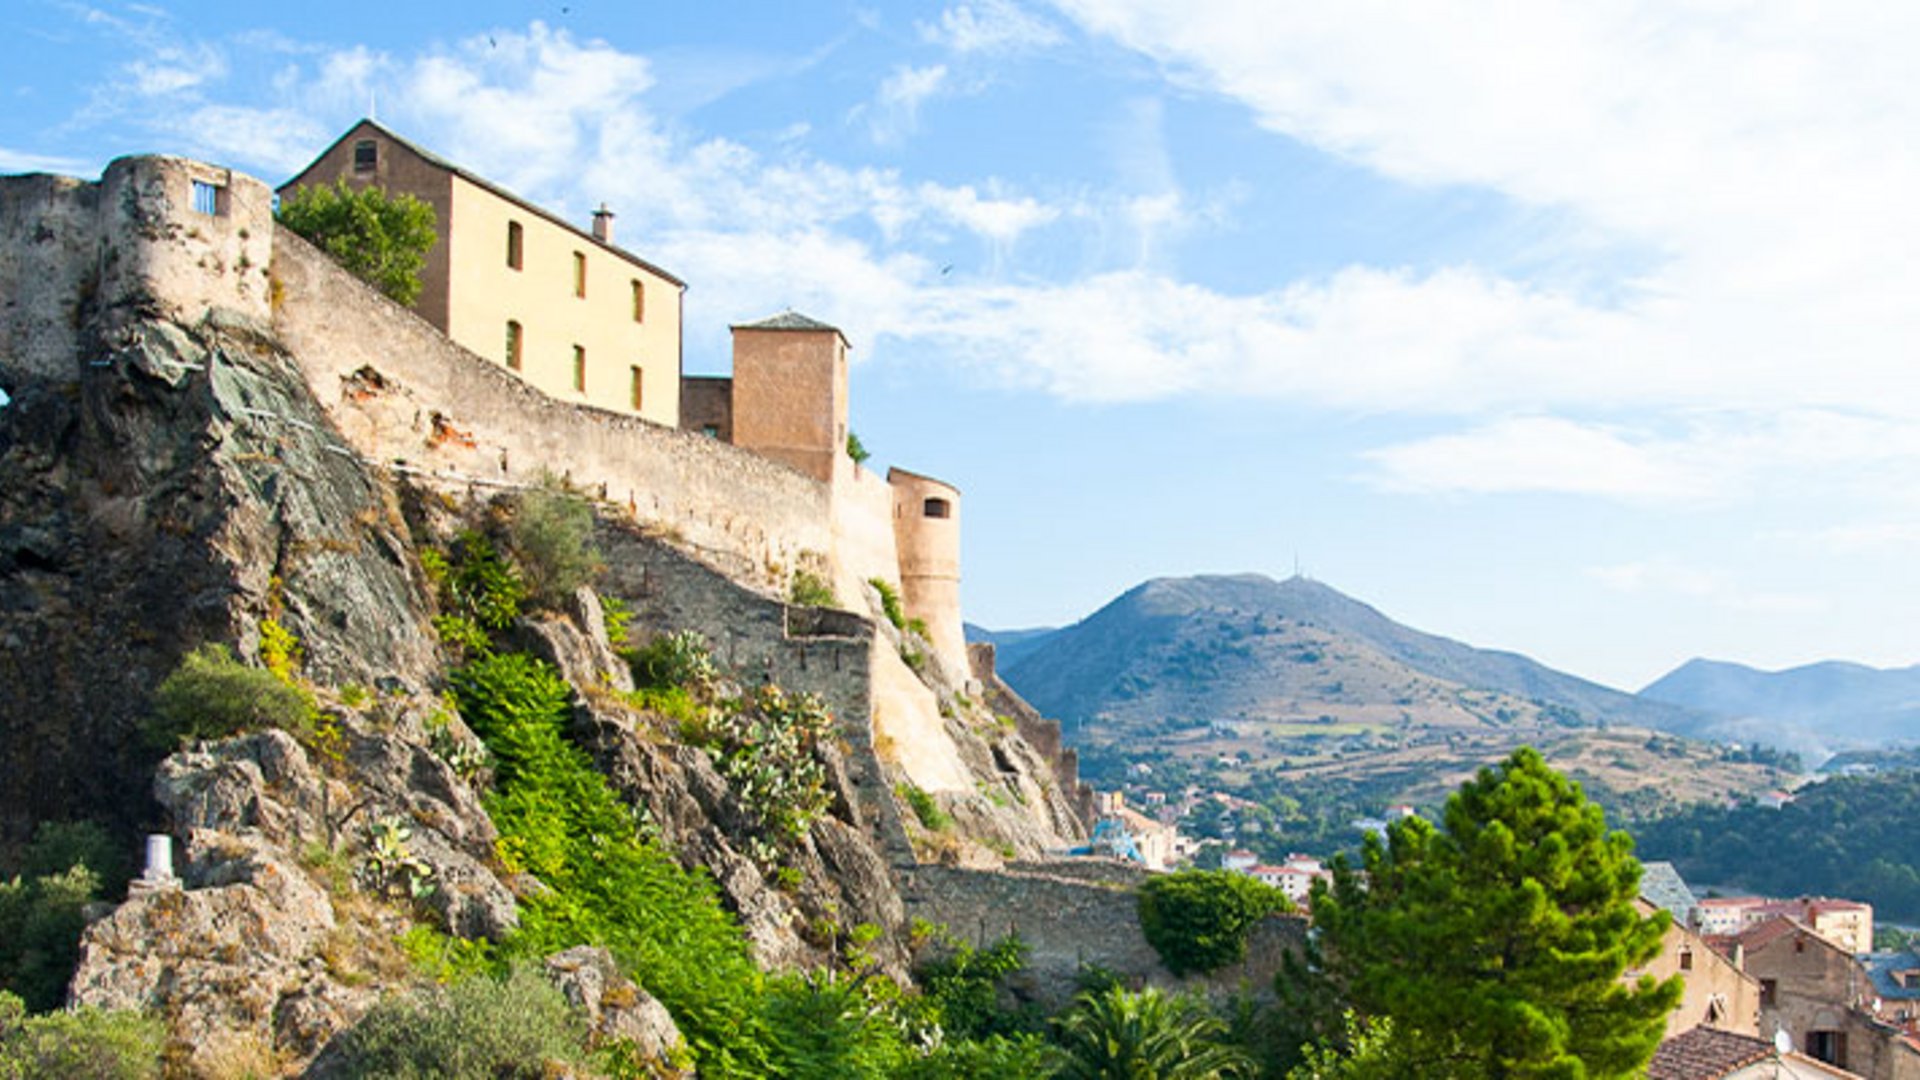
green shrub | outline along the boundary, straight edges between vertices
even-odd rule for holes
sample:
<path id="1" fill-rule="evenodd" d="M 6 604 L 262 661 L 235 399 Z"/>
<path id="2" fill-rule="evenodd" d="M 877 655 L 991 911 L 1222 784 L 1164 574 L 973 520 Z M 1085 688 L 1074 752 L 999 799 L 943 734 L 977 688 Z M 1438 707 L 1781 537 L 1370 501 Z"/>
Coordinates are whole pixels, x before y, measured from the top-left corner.
<path id="1" fill-rule="evenodd" d="M 1013 1009 L 1002 1007 L 1001 1000 L 1007 982 L 1024 969 L 1029 949 L 1017 934 L 1010 934 L 991 945 L 980 949 L 948 938 L 945 954 L 922 964 L 916 973 L 927 1001 L 937 1009 L 940 1024 L 950 1038 L 972 1040 L 1039 1032 L 1043 1018 L 1032 1007 Z"/>
<path id="2" fill-rule="evenodd" d="M 467 530 L 456 539 L 451 567 L 445 578 L 445 598 L 453 614 L 470 618 L 485 631 L 500 631 L 509 628 L 517 618 L 527 590 L 518 573 L 501 557 L 491 541 L 477 531 Z"/>
<path id="3" fill-rule="evenodd" d="M 251 667 L 237 660 L 224 644 L 208 643 L 188 653 L 155 692 L 153 716 L 144 725 L 145 738 L 154 748 L 168 750 L 193 740 L 216 739 L 268 728 L 280 728 L 304 737 L 312 736 L 315 708 L 310 695 L 266 670 Z"/>
<path id="4" fill-rule="evenodd" d="M 436 241 L 433 207 L 409 194 L 390 195 L 377 186 L 354 187 L 343 177 L 333 186 L 301 187 L 283 198 L 275 215 L 276 221 L 314 244 L 349 271 L 401 304 L 411 305 L 421 290 L 420 275 L 427 253 Z"/>
<path id="5" fill-rule="evenodd" d="M 869 578 L 869 583 L 875 588 L 880 597 L 884 615 L 895 628 L 905 630 L 906 622 L 898 591 L 884 578 Z"/>
<path id="6" fill-rule="evenodd" d="M 618 596 L 600 595 L 599 600 L 602 611 L 608 642 L 616 650 L 626 648 L 629 644 L 630 627 L 632 612 L 628 604 Z"/>
<path id="7" fill-rule="evenodd" d="M 923 827 L 931 831 L 942 831 L 952 826 L 952 819 L 926 791 L 909 782 L 896 786 L 896 793 L 908 804 Z"/>
<path id="8" fill-rule="evenodd" d="M 590 503 L 551 474 L 543 474 L 538 485 L 520 493 L 509 531 L 510 544 L 522 568 L 532 598 L 552 607 L 593 578 L 604 565 L 593 539 L 594 515 Z"/>
<path id="9" fill-rule="evenodd" d="M 800 569 L 793 572 L 790 584 L 789 601 L 795 605 L 805 607 L 837 607 L 837 599 L 830 584 L 818 575 L 808 570 Z"/>
<path id="10" fill-rule="evenodd" d="M 36 1013 L 60 1007 L 78 960 L 80 938 L 85 925 L 84 908 L 98 893 L 98 876 L 84 865 L 76 865 L 67 870 L 30 879 L 15 878 L 0 883 L 0 989 L 17 995 Z"/>
<path id="11" fill-rule="evenodd" d="M 709 691 L 719 679 L 719 671 L 712 658 L 706 639 L 696 630 L 682 630 L 656 636 L 644 646 L 627 654 L 636 684 L 645 688 L 678 688 L 694 692 Z"/>
<path id="12" fill-rule="evenodd" d="M 1254 924 L 1266 915 L 1291 909 L 1285 894 L 1250 877 L 1230 871 L 1191 870 L 1151 877 L 1141 886 L 1137 900 L 1143 932 L 1169 970 L 1176 975 L 1212 971 L 1244 959 L 1248 936 Z"/>
<path id="13" fill-rule="evenodd" d="M 161 1074 L 166 1029 L 159 1019 L 137 1013 L 85 1009 L 28 1017 L 21 999 L 0 991 L 0 1080 L 38 1080 L 57 1077 L 63 1080 L 156 1080 Z"/>
<path id="14" fill-rule="evenodd" d="M 711 711 L 704 726 L 686 731 L 693 743 L 707 750 L 737 796 L 775 842 L 796 842 L 805 838 L 814 821 L 831 807 L 826 771 L 816 751 L 833 730 L 833 716 L 820 699 L 812 694 L 791 695 L 770 684 L 754 691 L 738 710 L 720 709 Z M 753 852 L 762 864 L 772 863 L 775 853 L 769 844 Z"/>
<path id="15" fill-rule="evenodd" d="M 856 464 L 862 464 L 871 458 L 870 452 L 864 446 L 858 435 L 850 430 L 848 433 L 846 447 L 848 455 Z"/>
<path id="16" fill-rule="evenodd" d="M 1096 995 L 1081 994 L 1074 1009 L 1058 1022 L 1059 1041 L 1065 1053 L 1059 1075 L 1070 1080 L 1093 1080 L 1114 1077 L 1153 1077 L 1168 1080 L 1223 1080 L 1254 1075 L 1253 1062 L 1238 1048 L 1228 1044 L 1226 1026 L 1208 1013 L 1200 1000 L 1182 995 L 1169 995 L 1151 987 L 1135 994 L 1116 987 Z"/>
<path id="17" fill-rule="evenodd" d="M 43 822 L 36 829 L 32 842 L 22 855 L 18 871 L 23 878 L 32 879 L 62 873 L 76 866 L 85 866 L 98 876 L 103 895 L 118 895 L 124 888 L 133 870 L 125 846 L 111 835 L 105 827 L 95 822 L 82 820 L 69 822 Z"/>
<path id="18" fill-rule="evenodd" d="M 769 981 L 765 1003 L 771 1058 L 770 1076 L 892 1080 L 916 1057 L 889 1000 L 869 993 L 886 980 L 842 979 L 829 974 L 821 978 L 790 974 Z"/>
<path id="19" fill-rule="evenodd" d="M 514 965 L 503 978 L 471 976 L 439 988 L 381 1000 L 356 1027 L 341 1036 L 343 1074 L 404 1080 L 442 1078 L 449 1080 L 535 1080 L 555 1074 L 550 1067 L 561 1063 L 576 1064 L 584 1059 L 586 1032 L 565 998 L 530 965 Z"/>
<path id="20" fill-rule="evenodd" d="M 563 737 L 570 720 L 570 688 L 549 665 L 518 653 L 481 657 L 454 671 L 451 680 L 463 717 L 487 745 L 495 766 L 495 789 L 484 802 L 500 833 L 499 854 L 511 869 L 535 874 L 550 890 L 524 902 L 520 931 L 508 943 L 513 955 L 539 957 L 582 944 L 607 945 L 630 974 L 668 1006 L 697 1057 L 703 1077 L 757 1076 L 765 1074 L 758 999 L 760 979 L 737 924 L 719 903 L 713 883 L 703 872 L 690 871 L 642 837 L 635 812 L 618 798 L 584 752 Z"/>

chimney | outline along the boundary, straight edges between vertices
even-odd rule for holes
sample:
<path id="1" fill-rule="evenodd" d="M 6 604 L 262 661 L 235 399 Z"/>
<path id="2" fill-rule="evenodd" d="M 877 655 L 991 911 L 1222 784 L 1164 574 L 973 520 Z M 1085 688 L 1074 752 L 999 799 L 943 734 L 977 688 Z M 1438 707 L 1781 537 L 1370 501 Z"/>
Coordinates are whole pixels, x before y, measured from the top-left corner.
<path id="1" fill-rule="evenodd" d="M 592 219 L 592 236 L 601 243 L 611 245 L 613 241 L 613 224 L 614 212 L 603 202 L 593 214 Z"/>

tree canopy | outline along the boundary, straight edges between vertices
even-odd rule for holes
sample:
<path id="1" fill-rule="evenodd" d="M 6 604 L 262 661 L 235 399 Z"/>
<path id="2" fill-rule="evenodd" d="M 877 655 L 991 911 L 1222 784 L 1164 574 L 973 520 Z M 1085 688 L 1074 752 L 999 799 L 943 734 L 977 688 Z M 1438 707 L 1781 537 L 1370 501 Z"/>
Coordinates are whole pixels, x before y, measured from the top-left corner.
<path id="1" fill-rule="evenodd" d="M 301 187 L 283 198 L 276 213 L 277 222 L 310 241 L 351 272 L 401 304 L 411 305 L 421 290 L 420 275 L 427 253 L 436 241 L 434 212 L 431 206 L 409 194 L 392 195 L 375 186 L 354 187 L 344 177 L 332 185 Z"/>
<path id="2" fill-rule="evenodd" d="M 1656 955 L 1670 920 L 1664 912 L 1643 918 L 1636 907 L 1640 869 L 1626 833 L 1607 830 L 1601 809 L 1531 749 L 1522 747 L 1497 767 L 1484 769 L 1448 800 L 1440 828 L 1416 817 L 1393 825 L 1384 843 L 1371 836 L 1363 852 L 1364 876 L 1339 859 L 1331 888 L 1316 885 L 1312 920 L 1321 933 L 1321 970 L 1336 997 L 1365 1018 L 1390 1018 L 1396 1058 L 1414 1063 L 1416 1076 L 1593 1078 L 1637 1076 L 1644 1070 L 1682 989 L 1678 979 L 1623 981 L 1622 974 Z"/>

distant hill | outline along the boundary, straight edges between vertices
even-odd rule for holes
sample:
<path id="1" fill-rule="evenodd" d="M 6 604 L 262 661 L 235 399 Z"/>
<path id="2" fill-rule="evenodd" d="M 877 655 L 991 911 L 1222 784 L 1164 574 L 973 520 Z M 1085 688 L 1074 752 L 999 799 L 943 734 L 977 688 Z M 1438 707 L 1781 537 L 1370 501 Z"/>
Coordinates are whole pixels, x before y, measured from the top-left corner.
<path id="1" fill-rule="evenodd" d="M 1829 751 L 1920 741 L 1920 666 L 1884 670 L 1850 662 L 1827 661 L 1771 673 L 1732 662 L 1693 659 L 1641 690 L 1640 697 L 1716 714 L 1722 718 L 1700 726 L 1699 733 L 1719 737 L 1747 738 L 1800 749 L 1818 746 Z"/>
<path id="2" fill-rule="evenodd" d="M 1022 695 L 1048 714 L 1079 723 L 1103 717 L 1123 721 L 1173 716 L 1212 719 L 1319 715 L 1323 706 L 1365 707 L 1432 712 L 1435 702 L 1472 690 L 1516 700 L 1465 708 L 1477 720 L 1499 722 L 1498 710 L 1538 712 L 1565 724 L 1610 723 L 1674 730 L 1699 724 L 1708 719 L 1669 703 L 1647 700 L 1554 670 L 1516 653 L 1484 650 L 1407 627 L 1324 584 L 1300 576 L 1281 581 L 1251 574 L 1149 580 L 1077 624 L 1052 633 L 1012 658 L 1002 653 L 1000 672 Z"/>
<path id="3" fill-rule="evenodd" d="M 1098 783 L 1171 798 L 1187 783 L 1266 801 L 1276 797 L 1377 811 L 1395 800 L 1434 806 L 1459 782 L 1520 744 L 1532 744 L 1626 817 L 1662 812 L 1680 803 L 1760 792 L 1791 781 L 1754 754 L 1655 732 L 1702 729 L 1717 719 L 1678 705 L 1642 698 L 1560 672 L 1514 653 L 1483 650 L 1407 627 L 1322 583 L 1299 577 L 1281 581 L 1252 574 L 1158 579 L 1141 584 L 1073 626 L 1018 639 L 1000 652 L 999 672 L 1028 702 L 1064 722 L 1067 739 L 1080 750 L 1083 770 Z"/>

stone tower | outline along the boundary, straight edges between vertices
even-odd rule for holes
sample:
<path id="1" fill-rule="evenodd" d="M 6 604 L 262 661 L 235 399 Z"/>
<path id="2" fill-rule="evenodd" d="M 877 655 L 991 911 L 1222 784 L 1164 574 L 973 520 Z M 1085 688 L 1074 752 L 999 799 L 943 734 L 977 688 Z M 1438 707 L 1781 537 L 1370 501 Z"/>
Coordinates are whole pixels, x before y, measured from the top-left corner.
<path id="1" fill-rule="evenodd" d="M 960 503 L 957 489 L 941 481 L 893 467 L 886 477 L 893 493 L 893 521 L 904 614 L 925 621 L 934 648 L 955 671 L 967 672 L 967 654 L 960 605 Z"/>
<path id="2" fill-rule="evenodd" d="M 835 328 L 791 311 L 756 322 L 732 326 L 733 360 L 731 419 L 733 444 L 782 463 L 825 483 L 834 482 L 837 461 L 845 454 L 848 431 L 848 347 L 845 337 Z"/>

